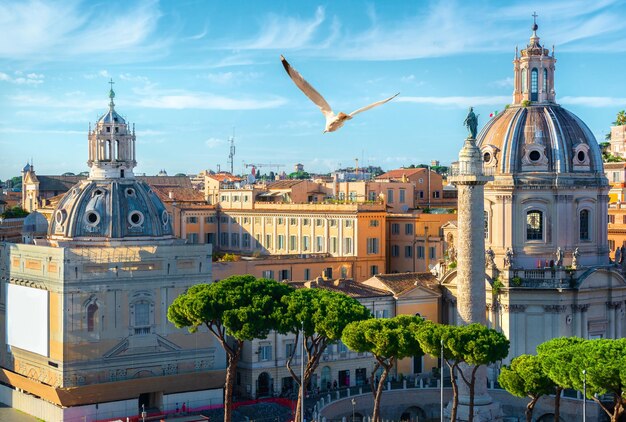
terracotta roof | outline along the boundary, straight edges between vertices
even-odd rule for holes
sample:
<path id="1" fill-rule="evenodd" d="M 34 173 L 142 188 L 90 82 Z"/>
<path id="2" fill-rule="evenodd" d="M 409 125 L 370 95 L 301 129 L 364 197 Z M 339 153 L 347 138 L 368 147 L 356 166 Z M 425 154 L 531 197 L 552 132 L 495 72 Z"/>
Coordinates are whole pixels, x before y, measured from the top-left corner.
<path id="1" fill-rule="evenodd" d="M 282 180 L 278 181 L 272 182 L 266 185 L 267 189 L 287 189 L 299 184 L 303 182 L 302 180 Z"/>
<path id="2" fill-rule="evenodd" d="M 221 182 L 237 182 L 242 181 L 242 179 L 229 173 L 216 173 L 218 174 L 214 174 L 208 175 L 208 177 L 218 181 Z"/>
<path id="3" fill-rule="evenodd" d="M 398 295 L 417 286 L 421 286 L 434 291 L 439 291 L 439 284 L 434 276 L 429 272 L 416 273 L 410 272 L 405 273 L 381 274 L 373 276 L 390 289 L 395 295 Z"/>
<path id="4" fill-rule="evenodd" d="M 179 201 L 180 202 L 205 202 L 203 193 L 193 188 L 172 186 L 173 187 L 161 186 L 153 186 L 153 190 L 159 197 L 163 202 Z M 171 192 L 172 198 L 169 197 Z"/>
<path id="5" fill-rule="evenodd" d="M 384 179 L 397 178 L 399 179 L 403 177 L 403 175 L 410 176 L 419 173 L 427 171 L 427 168 L 403 168 L 399 169 L 391 170 L 383 174 L 376 177 L 376 179 Z"/>
<path id="6" fill-rule="evenodd" d="M 304 281 L 290 281 L 289 284 L 296 288 L 320 288 L 331 291 L 343 293 L 351 297 L 358 298 L 393 296 L 390 292 L 372 287 L 352 280 L 341 279 L 339 280 L 322 280 L 318 282 L 317 280 L 302 282 Z"/>

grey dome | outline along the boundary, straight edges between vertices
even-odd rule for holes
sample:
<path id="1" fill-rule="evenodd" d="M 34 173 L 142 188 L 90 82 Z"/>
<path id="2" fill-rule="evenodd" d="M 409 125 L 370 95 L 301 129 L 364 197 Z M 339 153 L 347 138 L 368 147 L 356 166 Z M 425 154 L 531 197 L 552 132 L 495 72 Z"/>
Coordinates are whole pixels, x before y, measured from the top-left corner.
<path id="1" fill-rule="evenodd" d="M 98 121 L 98 123 L 102 123 L 109 124 L 113 123 L 118 124 L 126 124 L 125 119 L 120 116 L 112 107 L 108 112 L 103 115 Z"/>
<path id="2" fill-rule="evenodd" d="M 23 224 L 22 233 L 23 235 L 40 236 L 45 236 L 48 231 L 48 221 L 43 215 L 36 211 L 34 211 L 27 215 Z"/>
<path id="3" fill-rule="evenodd" d="M 574 114 L 556 104 L 534 104 L 527 107 L 513 105 L 489 121 L 477 137 L 477 143 L 481 150 L 486 167 L 494 167 L 495 174 L 506 174 L 532 172 L 571 173 L 603 173 L 603 165 L 600 149 L 594 136 L 588 127 Z"/>
<path id="4" fill-rule="evenodd" d="M 136 240 L 162 238 L 172 239 L 173 232 L 171 221 L 163 203 L 147 184 L 133 179 L 114 179 L 101 181 L 87 180 L 81 182 L 68 191 L 59 203 L 54 213 L 49 233 L 51 239 L 60 240 L 80 239 L 101 240 Z"/>

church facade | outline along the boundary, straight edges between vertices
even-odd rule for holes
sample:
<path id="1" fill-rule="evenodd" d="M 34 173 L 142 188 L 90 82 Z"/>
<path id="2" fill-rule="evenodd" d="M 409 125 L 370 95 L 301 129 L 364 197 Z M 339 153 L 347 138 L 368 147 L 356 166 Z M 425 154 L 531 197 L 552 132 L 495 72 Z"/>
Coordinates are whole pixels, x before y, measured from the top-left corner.
<path id="1" fill-rule="evenodd" d="M 133 170 L 136 164 L 134 131 L 116 111 L 111 90 L 109 109 L 89 133 L 89 177 L 76 183 L 58 202 L 45 239 L 34 239 L 32 244 L 0 243 L 0 274 L 2 286 L 0 317 L 6 330 L 0 350 L 0 401 L 46 420 L 91 420 L 133 417 L 143 412 L 172 411 L 184 403 L 190 408 L 222 403 L 225 359 L 222 349 L 208 333 L 193 335 L 177 328 L 167 320 L 167 308 L 175 298 L 189 287 L 212 279 L 211 244 L 187 244 L 173 235 L 171 219 L 163 203 L 148 184 L 134 177 Z"/>
<path id="2" fill-rule="evenodd" d="M 476 143 L 482 156 L 483 173 L 494 176 L 484 187 L 484 219 L 486 314 L 489 325 L 503 331 L 511 341 L 510 359 L 523 353 L 534 354 L 537 345 L 554 337 L 575 336 L 586 338 L 619 338 L 624 336 L 624 308 L 626 297 L 626 285 L 622 268 L 610 263 L 607 233 L 608 197 L 609 184 L 604 174 L 600 149 L 593 134 L 581 119 L 556 103 L 555 83 L 555 54 L 542 46 L 534 24 L 532 35 L 526 48 L 515 54 L 513 102 L 505 110 L 489 120 L 478 135 Z M 457 269 L 441 273 L 440 280 L 446 292 L 447 315 L 450 322 L 458 322 L 457 298 L 461 293 L 457 286 Z M 444 228 L 448 252 L 477 246 L 457 243 L 462 237 L 453 224 Z M 462 202 L 459 193 L 459 209 Z"/>

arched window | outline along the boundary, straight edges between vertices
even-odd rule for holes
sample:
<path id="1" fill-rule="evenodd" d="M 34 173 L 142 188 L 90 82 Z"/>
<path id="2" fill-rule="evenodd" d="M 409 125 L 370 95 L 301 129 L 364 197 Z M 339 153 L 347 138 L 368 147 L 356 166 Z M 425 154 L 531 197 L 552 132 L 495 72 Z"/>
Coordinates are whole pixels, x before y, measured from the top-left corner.
<path id="1" fill-rule="evenodd" d="M 528 91 L 527 84 L 527 71 L 524 67 L 524 69 L 522 69 L 521 77 L 522 87 L 522 92 L 524 92 L 524 93 Z"/>
<path id="2" fill-rule="evenodd" d="M 586 210 L 581 210 L 579 216 L 579 234 L 580 240 L 589 240 L 589 210 L 584 209 Z"/>
<path id="3" fill-rule="evenodd" d="M 527 227 L 526 240 L 543 240 L 543 212 L 536 210 L 532 210 L 527 212 Z"/>
<path id="4" fill-rule="evenodd" d="M 543 71 L 543 90 L 546 94 L 548 90 L 548 72 L 546 68 L 544 68 Z"/>
<path id="5" fill-rule="evenodd" d="M 531 72 L 531 101 L 537 101 L 538 99 L 538 70 L 534 67 Z"/>
<path id="6" fill-rule="evenodd" d="M 87 331 L 90 332 L 94 332 L 95 330 L 96 319 L 96 315 L 98 308 L 97 304 L 96 303 L 92 303 L 87 306 Z"/>

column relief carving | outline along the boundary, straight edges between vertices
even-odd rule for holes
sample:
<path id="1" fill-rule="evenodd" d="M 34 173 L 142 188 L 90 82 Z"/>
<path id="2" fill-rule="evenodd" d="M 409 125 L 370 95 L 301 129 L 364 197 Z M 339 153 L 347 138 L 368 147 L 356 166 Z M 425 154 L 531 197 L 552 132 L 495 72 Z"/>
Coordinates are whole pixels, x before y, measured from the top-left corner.
<path id="1" fill-rule="evenodd" d="M 527 305 L 513 304 L 503 304 L 502 307 L 503 308 L 505 312 L 514 313 L 521 313 L 526 311 Z"/>
<path id="2" fill-rule="evenodd" d="M 560 313 L 565 312 L 565 311 L 567 307 L 566 305 L 544 305 L 543 307 L 545 312 L 550 313 Z"/>

